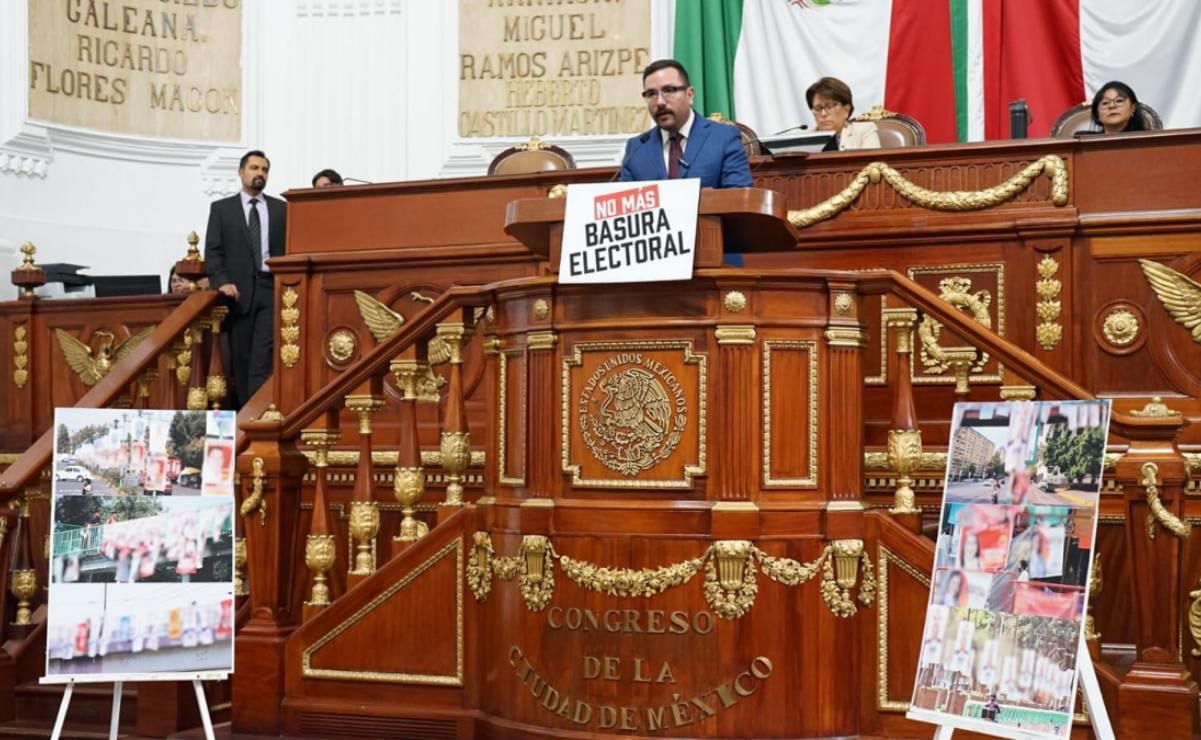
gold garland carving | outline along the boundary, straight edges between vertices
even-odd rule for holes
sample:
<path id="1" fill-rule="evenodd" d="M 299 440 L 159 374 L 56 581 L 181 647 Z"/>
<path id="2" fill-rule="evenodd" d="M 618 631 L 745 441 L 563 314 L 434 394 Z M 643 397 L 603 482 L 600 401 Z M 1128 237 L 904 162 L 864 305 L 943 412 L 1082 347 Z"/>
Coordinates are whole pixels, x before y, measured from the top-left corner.
<path id="1" fill-rule="evenodd" d="M 756 575 L 759 569 L 771 580 L 787 587 L 796 587 L 820 575 L 823 599 L 832 613 L 845 619 L 857 613 L 856 600 L 866 608 L 874 603 L 877 585 L 873 564 L 862 549 L 853 557 L 862 574 L 856 599 L 850 596 L 854 582 L 840 584 L 833 567 L 837 549 L 831 543 L 813 562 L 805 563 L 789 558 L 771 556 L 747 540 L 724 540 L 716 542 L 697 557 L 667 566 L 639 569 L 612 568 L 565 556 L 557 552 L 548 538 L 540 535 L 525 535 L 517 555 L 496 557 L 488 532 L 476 532 L 473 551 L 465 570 L 466 581 L 479 602 L 485 601 L 490 593 L 492 576 L 507 581 L 518 577 L 523 600 L 530 611 L 540 611 L 547 606 L 554 590 L 553 561 L 557 560 L 567 578 L 580 588 L 622 598 L 647 598 L 689 583 L 703 567 L 705 599 L 714 613 L 724 619 L 737 619 L 748 613 L 754 604 L 758 591 Z"/>
<path id="2" fill-rule="evenodd" d="M 260 516 L 260 525 L 264 527 L 267 514 L 267 504 L 263 496 L 264 470 L 264 460 L 260 457 L 255 457 L 252 462 L 252 492 L 243 502 L 240 511 L 243 516 L 248 516 L 258 509 Z"/>
<path id="3" fill-rule="evenodd" d="M 1193 599 L 1188 611 L 1188 624 L 1190 633 L 1194 641 L 1198 647 L 1192 648 L 1190 652 L 1193 657 L 1201 657 L 1201 623 L 1201 589 L 1197 589 L 1189 593 L 1189 597 Z"/>
<path id="4" fill-rule="evenodd" d="M 1059 263 L 1050 256 L 1045 256 L 1036 266 L 1040 279 L 1036 281 L 1036 292 L 1039 299 L 1036 305 L 1036 312 L 1040 322 L 1036 328 L 1036 338 L 1043 350 L 1051 350 L 1061 341 L 1063 330 L 1062 326 L 1058 321 L 1062 311 L 1062 307 L 1059 298 L 1062 291 L 1062 282 L 1054 277 L 1059 271 Z"/>
<path id="5" fill-rule="evenodd" d="M 1004 182 L 996 186 L 976 191 L 960 191 L 938 192 L 914 184 L 884 162 L 872 162 L 865 166 L 841 192 L 810 208 L 790 211 L 787 218 L 796 227 L 803 228 L 833 217 L 850 206 L 869 183 L 877 183 L 882 179 L 898 193 L 917 206 L 933 210 L 954 211 L 978 210 L 995 206 L 1010 200 L 1022 192 L 1039 176 L 1045 174 L 1051 178 L 1051 200 L 1055 206 L 1064 206 L 1068 203 L 1069 187 L 1066 167 L 1062 159 L 1055 155 L 1047 155 L 1027 166 Z"/>
<path id="6" fill-rule="evenodd" d="M 300 358 L 300 348 L 298 344 L 300 329 L 298 325 L 300 314 L 300 310 L 296 306 L 300 296 L 291 286 L 284 291 L 282 298 L 283 307 L 280 311 L 280 336 L 282 344 L 280 348 L 280 361 L 286 367 L 293 367 Z"/>
<path id="7" fill-rule="evenodd" d="M 1168 510 L 1161 501 L 1156 480 L 1158 472 L 1158 466 L 1153 462 L 1147 462 L 1141 467 L 1142 477 L 1140 484 L 1144 487 L 1148 506 L 1151 512 L 1147 515 L 1146 530 L 1149 539 L 1154 539 L 1156 535 L 1156 523 L 1160 524 L 1171 533 L 1181 539 L 1187 539 L 1191 533 L 1191 524 L 1181 520 Z"/>
<path id="8" fill-rule="evenodd" d="M 468 585 L 477 601 L 482 602 L 486 600 L 491 590 L 492 576 L 492 559 L 494 551 L 490 536 L 487 532 L 478 532 L 474 533 L 473 549 L 466 566 L 466 578 Z"/>

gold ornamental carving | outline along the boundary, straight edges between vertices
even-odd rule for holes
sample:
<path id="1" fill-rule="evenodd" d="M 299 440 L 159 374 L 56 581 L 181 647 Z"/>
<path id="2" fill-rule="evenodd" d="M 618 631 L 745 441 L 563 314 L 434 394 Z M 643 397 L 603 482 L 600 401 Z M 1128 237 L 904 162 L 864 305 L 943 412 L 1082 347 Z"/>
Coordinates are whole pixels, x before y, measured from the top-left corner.
<path id="1" fill-rule="evenodd" d="M 922 451 L 921 430 L 896 430 L 888 431 L 887 454 L 888 464 L 898 475 L 894 506 L 889 511 L 894 514 L 906 514 L 921 513 L 915 505 L 915 494 L 911 487 L 913 480 L 910 474 L 917 469 L 921 461 Z"/>
<path id="2" fill-rule="evenodd" d="M 247 586 L 247 580 L 244 574 L 245 568 L 248 562 L 248 554 L 246 541 L 245 537 L 236 537 L 234 541 L 234 550 L 233 554 L 234 562 L 234 596 L 240 597 L 249 595 L 249 590 Z"/>
<path id="3" fill-rule="evenodd" d="M 286 367 L 291 368 L 298 362 L 300 355 L 300 348 L 298 343 L 300 335 L 299 321 L 300 315 L 300 310 L 297 306 L 299 295 L 292 286 L 288 286 L 282 296 L 282 307 L 280 311 L 280 337 L 281 341 L 280 356 L 281 363 Z"/>
<path id="4" fill-rule="evenodd" d="M 828 346 L 859 349 L 867 346 L 867 334 L 864 329 L 857 327 L 830 327 L 824 333 Z"/>
<path id="5" fill-rule="evenodd" d="M 27 626 L 33 624 L 32 620 L 31 601 L 37 592 L 37 571 L 33 569 L 15 569 L 10 573 L 11 581 L 10 591 L 17 600 L 17 610 L 14 625 L 19 626 Z"/>
<path id="6" fill-rule="evenodd" d="M 1201 284 L 1181 273 L 1160 263 L 1140 258 L 1139 263 L 1147 280 L 1164 308 L 1178 324 L 1191 331 L 1193 342 L 1201 343 Z"/>
<path id="7" fill-rule="evenodd" d="M 1153 396 L 1151 400 L 1140 410 L 1130 410 L 1131 416 L 1146 418 L 1164 418 L 1181 417 L 1181 412 L 1170 408 L 1163 402 L 1161 397 L 1157 396 Z"/>
<path id="8" fill-rule="evenodd" d="M 833 306 L 836 314 L 840 316 L 849 316 L 854 304 L 850 294 L 845 292 L 840 292 L 834 296 Z"/>
<path id="9" fill-rule="evenodd" d="M 1084 640 L 1100 640 L 1101 634 L 1096 632 L 1093 608 L 1102 589 L 1103 583 L 1101 557 L 1098 553 L 1094 558 L 1088 581 L 1088 600 L 1084 628 Z"/>
<path id="10" fill-rule="evenodd" d="M 492 567 L 492 559 L 494 551 L 490 535 L 486 532 L 478 531 L 473 534 L 473 546 L 467 563 L 465 576 L 469 587 L 478 603 L 486 600 L 491 590 L 493 572 Z"/>
<path id="11" fill-rule="evenodd" d="M 209 396 L 207 387 L 194 386 L 189 388 L 186 400 L 186 409 L 193 411 L 204 411 L 208 406 L 208 402 Z"/>
<path id="12" fill-rule="evenodd" d="M 346 363 L 353 355 L 357 347 L 357 342 L 354 334 L 347 329 L 339 329 L 331 334 L 327 341 L 327 349 L 329 357 L 336 363 L 341 364 Z"/>
<path id="13" fill-rule="evenodd" d="M 274 403 L 270 403 L 260 416 L 258 421 L 275 422 L 282 423 L 285 417 L 278 409 Z"/>
<path id="14" fill-rule="evenodd" d="M 7 518 L 0 517 L 0 547 L 2 547 L 7 534 L 8 526 L 8 522 Z"/>
<path id="15" fill-rule="evenodd" d="M 1189 631 L 1194 641 L 1196 647 L 1192 648 L 1190 653 L 1193 658 L 1201 657 L 1201 588 L 1189 592 L 1189 596 L 1192 600 L 1187 615 Z"/>
<path id="16" fill-rule="evenodd" d="M 722 301 L 723 306 L 726 310 L 732 313 L 739 313 L 746 309 L 747 305 L 747 299 L 745 294 L 740 291 L 729 291 L 724 294 Z"/>
<path id="17" fill-rule="evenodd" d="M 620 355 L 604 363 L 589 379 L 578 402 L 580 429 L 585 446 L 602 465 L 625 476 L 634 477 L 668 459 L 678 446 L 687 423 L 688 409 L 683 389 L 673 373 L 664 366 L 653 372 L 638 362 L 639 356 L 633 355 L 623 361 Z"/>
<path id="18" fill-rule="evenodd" d="M 533 302 L 533 315 L 536 320 L 544 320 L 549 316 L 550 310 L 550 306 L 546 299 L 538 298 Z"/>
<path id="19" fill-rule="evenodd" d="M 1043 350 L 1052 350 L 1062 338 L 1062 325 L 1058 322 L 1062 312 L 1060 297 L 1062 290 L 1062 283 L 1056 276 L 1060 267 L 1058 261 L 1048 255 L 1043 257 L 1037 266 L 1039 277 L 1035 285 L 1037 297 L 1036 312 L 1039 322 L 1036 328 L 1036 337 Z"/>
<path id="20" fill-rule="evenodd" d="M 1146 525 L 1146 532 L 1149 539 L 1154 539 L 1157 531 L 1157 524 L 1161 525 L 1172 534 L 1181 539 L 1187 539 L 1191 533 L 1191 524 L 1180 519 L 1166 508 L 1161 501 L 1157 481 L 1159 468 L 1155 462 L 1145 462 L 1141 468 L 1142 477 L 1139 483 L 1144 489 L 1147 502 L 1150 512 L 1147 516 Z"/>
<path id="21" fill-rule="evenodd" d="M 557 342 L 557 335 L 552 331 L 537 331 L 531 332 L 527 335 L 527 346 L 529 350 L 534 351 L 552 350 Z"/>
<path id="22" fill-rule="evenodd" d="M 561 461 L 563 472 L 571 472 L 573 485 L 662 489 L 691 487 L 693 476 L 705 474 L 707 458 L 706 435 L 707 407 L 707 355 L 692 352 L 692 342 L 685 340 L 583 343 L 572 346 L 572 355 L 563 359 L 561 391 Z M 667 458 L 678 445 L 690 412 L 685 388 L 665 364 L 646 352 L 680 350 L 685 365 L 696 366 L 698 392 L 695 410 L 697 429 L 696 461 L 683 463 L 681 478 L 650 481 L 638 480 L 638 471 L 652 468 Z M 589 479 L 583 477 L 580 463 L 572 463 L 571 440 L 573 426 L 578 429 L 589 453 L 605 467 L 626 477 Z M 584 352 L 605 352 L 608 357 L 574 389 L 571 369 L 583 365 Z M 668 397 L 668 407 L 665 413 L 659 391 Z M 640 370 L 650 375 L 653 383 L 640 373 L 626 373 L 631 370 Z"/>
<path id="23" fill-rule="evenodd" d="M 1141 330 L 1137 316 L 1126 308 L 1116 308 L 1107 314 L 1103 321 L 1103 334 L 1110 343 L 1119 347 L 1127 346 L 1136 340 Z"/>
<path id="24" fill-rule="evenodd" d="M 108 331 L 98 330 L 93 333 L 93 339 L 100 338 L 100 343 L 93 357 L 93 351 L 90 346 L 62 329 L 56 329 L 55 334 L 61 350 L 69 366 L 76 374 L 84 385 L 90 387 L 106 376 L 114 363 L 129 355 L 156 327 L 152 325 L 130 335 L 126 340 L 114 345 L 114 334 Z"/>
<path id="25" fill-rule="evenodd" d="M 1037 395 L 1037 387 L 1030 385 L 1014 385 L 1010 386 L 1002 386 L 999 391 L 1000 399 L 1006 401 L 1030 401 L 1035 399 Z"/>
<path id="26" fill-rule="evenodd" d="M 356 290 L 354 296 L 362 320 L 377 343 L 384 341 L 401 327 L 405 320 L 404 316 L 390 308 L 369 294 Z M 445 363 L 450 359 L 451 351 L 443 338 L 437 336 L 429 340 L 427 347 L 428 364 L 424 365 L 423 375 L 418 382 L 418 400 L 436 402 L 440 400 L 438 390 L 447 381 L 433 371 L 432 366 Z M 413 300 L 433 301 L 434 300 L 412 291 L 411 296 Z"/>
<path id="27" fill-rule="evenodd" d="M 756 328 L 751 325 L 723 325 L 715 328 L 715 336 L 716 340 L 719 345 L 753 345 L 757 334 Z"/>
<path id="28" fill-rule="evenodd" d="M 305 556 L 305 564 L 313 573 L 314 579 L 310 600 L 305 602 L 305 606 L 322 607 L 330 605 L 330 590 L 327 584 L 328 579 L 326 574 L 333 566 L 335 559 L 335 535 L 308 534 L 306 539 Z"/>
<path id="29" fill-rule="evenodd" d="M 951 305 L 970 314 L 975 321 L 985 328 L 992 329 L 992 320 L 990 309 L 992 298 L 990 292 L 985 288 L 971 293 L 972 279 L 963 275 L 955 275 L 939 281 L 940 298 Z M 951 359 L 948 355 L 948 348 L 944 348 L 938 343 L 943 325 L 929 316 L 924 316 L 917 326 L 917 332 L 920 342 L 920 359 L 927 372 L 933 374 L 942 374 L 951 369 Z M 971 367 L 971 371 L 980 372 L 986 365 L 989 358 L 988 353 L 980 353 L 980 357 Z M 952 348 L 958 350 L 964 348 Z"/>
<path id="30" fill-rule="evenodd" d="M 1047 155 L 1032 163 L 999 185 L 981 190 L 938 192 L 914 184 L 893 168 L 882 162 L 872 162 L 865 166 L 843 190 L 818 204 L 809 208 L 789 211 L 788 220 L 799 229 L 833 217 L 849 207 L 856 201 L 868 184 L 883 180 L 899 194 L 917 206 L 933 210 L 952 211 L 980 210 L 1002 204 L 1019 195 L 1039 176 L 1046 175 L 1051 179 L 1051 202 L 1057 206 L 1067 205 L 1069 195 L 1069 185 L 1066 165 L 1058 155 Z"/>
<path id="31" fill-rule="evenodd" d="M 179 341 L 173 346 L 176 380 L 182 386 L 187 386 L 191 375 L 192 347 L 194 340 L 192 331 L 189 329 L 184 331 Z"/>
<path id="32" fill-rule="evenodd" d="M 267 513 L 267 503 L 264 497 L 264 490 L 265 464 L 263 458 L 255 457 L 252 462 L 252 483 L 250 495 L 243 501 L 240 510 L 242 516 L 248 516 L 257 510 L 260 516 L 260 526 L 265 526 Z"/>
<path id="33" fill-rule="evenodd" d="M 442 465 L 447 474 L 447 486 L 444 506 L 463 506 L 463 474 L 471 462 L 470 433 L 465 432 L 442 432 L 440 440 L 440 449 L 442 456 Z"/>
<path id="34" fill-rule="evenodd" d="M 414 507 L 421 498 L 425 490 L 425 473 L 422 467 L 399 467 L 395 468 L 394 483 L 394 494 L 398 502 L 402 507 L 402 519 L 398 535 L 393 540 L 400 542 L 413 542 L 428 534 L 428 524 L 414 518 Z"/>
<path id="35" fill-rule="evenodd" d="M 374 538 L 378 532 L 380 521 L 379 511 L 375 502 L 351 501 L 349 520 L 349 532 L 356 545 L 356 551 L 350 575 L 368 575 L 375 570 Z"/>
<path id="36" fill-rule="evenodd" d="M 557 199 L 566 197 L 567 193 L 567 186 L 561 183 L 552 186 L 548 192 L 547 198 Z"/>
<path id="37" fill-rule="evenodd" d="M 521 594 L 528 609 L 537 612 L 545 608 L 553 594 L 553 563 L 557 561 L 565 576 L 580 588 L 618 598 L 648 598 L 688 583 L 704 569 L 704 592 L 709 608 L 722 619 L 738 619 L 751 611 L 758 593 L 757 573 L 761 570 L 771 581 L 794 588 L 820 575 L 822 597 L 831 613 L 844 619 L 857 613 L 856 602 L 866 607 L 874 603 L 877 587 L 874 571 L 860 540 L 832 541 L 814 561 L 807 563 L 769 555 L 747 540 L 721 540 L 713 543 L 697 557 L 666 566 L 640 569 L 610 568 L 559 554 L 546 536 L 525 535 L 517 555 L 496 556 L 487 532 L 476 532 L 472 559 L 465 571 L 466 580 L 479 601 L 485 601 L 490 591 L 489 574 L 507 582 L 520 576 Z M 853 599 L 850 592 L 858 583 L 858 594 Z"/>
<path id="38" fill-rule="evenodd" d="M 13 383 L 19 389 L 24 388 L 28 380 L 29 372 L 28 373 L 29 358 L 28 354 L 29 344 L 27 337 L 27 327 L 19 324 L 14 330 L 13 339 Z"/>

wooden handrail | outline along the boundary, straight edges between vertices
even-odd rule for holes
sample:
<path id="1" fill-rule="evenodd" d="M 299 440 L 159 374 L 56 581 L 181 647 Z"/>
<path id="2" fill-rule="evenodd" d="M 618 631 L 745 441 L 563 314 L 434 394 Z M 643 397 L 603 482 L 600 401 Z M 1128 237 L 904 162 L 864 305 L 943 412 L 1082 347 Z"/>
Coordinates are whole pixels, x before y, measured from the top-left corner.
<path id="1" fill-rule="evenodd" d="M 81 408 L 103 408 L 108 406 L 122 394 L 146 367 L 155 362 L 177 337 L 218 300 L 216 291 L 205 291 L 192 294 L 163 320 L 148 337 L 136 346 L 128 355 L 114 363 L 109 372 L 74 405 Z M 52 426 L 0 476 L 0 500 L 7 499 L 35 479 L 49 462 L 52 454 L 55 430 Z"/>

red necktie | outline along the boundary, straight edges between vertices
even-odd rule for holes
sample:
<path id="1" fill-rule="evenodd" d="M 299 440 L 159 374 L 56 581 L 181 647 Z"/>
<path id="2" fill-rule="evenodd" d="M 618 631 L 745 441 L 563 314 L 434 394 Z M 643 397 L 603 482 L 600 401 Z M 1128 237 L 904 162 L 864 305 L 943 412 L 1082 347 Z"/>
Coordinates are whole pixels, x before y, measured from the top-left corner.
<path id="1" fill-rule="evenodd" d="M 683 136 L 678 133 L 671 135 L 668 159 L 668 175 L 669 179 L 677 179 L 680 177 L 679 168 L 683 153 L 683 145 L 682 147 Z"/>

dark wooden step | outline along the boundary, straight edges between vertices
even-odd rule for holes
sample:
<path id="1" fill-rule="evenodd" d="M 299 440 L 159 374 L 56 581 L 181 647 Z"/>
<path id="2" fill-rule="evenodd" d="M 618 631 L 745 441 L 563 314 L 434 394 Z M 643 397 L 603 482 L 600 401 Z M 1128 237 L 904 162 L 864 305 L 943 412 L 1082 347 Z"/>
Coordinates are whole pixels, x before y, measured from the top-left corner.
<path id="1" fill-rule="evenodd" d="M 51 728 L 59 710 L 65 686 L 56 684 L 44 685 L 36 683 L 27 683 L 17 687 L 14 692 L 17 721 L 29 721 L 41 723 L 45 728 Z M 112 708 L 113 685 L 109 683 L 77 684 L 73 692 L 67 718 L 68 725 L 73 722 L 102 726 L 107 730 Z M 126 724 L 133 726 L 137 710 L 137 690 L 132 684 L 125 684 L 122 689 L 121 715 L 123 719 L 122 726 Z"/>

